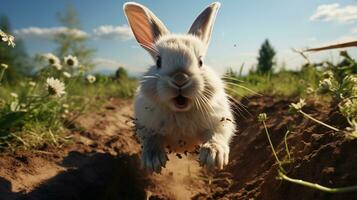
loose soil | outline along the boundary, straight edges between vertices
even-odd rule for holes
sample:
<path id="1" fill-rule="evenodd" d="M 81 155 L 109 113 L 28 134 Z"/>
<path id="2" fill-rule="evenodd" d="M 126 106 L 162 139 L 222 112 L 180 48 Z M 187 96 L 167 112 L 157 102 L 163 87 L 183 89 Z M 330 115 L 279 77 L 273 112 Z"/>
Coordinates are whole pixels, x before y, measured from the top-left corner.
<path id="1" fill-rule="evenodd" d="M 276 179 L 277 175 L 277 166 L 261 123 L 256 118 L 259 113 L 264 112 L 268 114 L 267 125 L 279 158 L 288 161 L 284 140 L 288 128 L 291 132 L 286 138 L 293 161 L 284 165 L 288 175 L 293 178 L 302 179 L 331 187 L 342 187 L 357 184 L 357 141 L 346 138 L 344 133 L 335 132 L 302 117 L 303 116 L 288 114 L 289 104 L 298 99 L 267 96 L 262 97 L 254 96 L 241 100 L 251 114 L 244 117 L 236 114 L 237 132 L 231 144 L 230 164 L 223 171 L 207 172 L 198 165 L 196 155 L 180 155 L 170 154 L 167 166 L 160 174 L 150 174 L 141 169 L 139 160 L 140 146 L 134 136 L 132 120 L 133 111 L 131 100 L 110 99 L 102 108 L 81 117 L 73 124 L 71 134 L 73 142 L 61 148 L 44 147 L 39 150 L 28 152 L 0 153 L 0 200 L 27 199 L 31 200 L 54 199 L 69 200 L 90 199 L 112 200 L 123 199 L 265 199 L 269 200 L 300 199 L 357 199 L 357 193 L 329 194 Z M 337 106 L 333 104 L 323 104 L 311 99 L 303 110 L 321 120 L 339 128 L 346 127 L 347 123 L 337 111 Z"/>

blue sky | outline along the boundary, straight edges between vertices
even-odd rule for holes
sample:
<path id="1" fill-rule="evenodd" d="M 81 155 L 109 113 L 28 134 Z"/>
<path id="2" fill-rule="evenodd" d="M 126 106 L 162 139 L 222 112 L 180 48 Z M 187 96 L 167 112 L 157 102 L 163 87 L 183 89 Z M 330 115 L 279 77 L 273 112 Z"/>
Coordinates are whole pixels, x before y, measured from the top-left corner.
<path id="1" fill-rule="evenodd" d="M 210 47 L 205 61 L 219 72 L 224 72 L 229 66 L 237 70 L 244 62 L 246 67 L 243 71 L 248 71 L 256 62 L 257 52 L 264 39 L 268 38 L 277 52 L 277 61 L 280 65 L 283 61 L 288 69 L 297 69 L 303 62 L 299 55 L 292 52 L 290 48 L 298 48 L 313 47 L 342 41 L 357 40 L 357 0 L 351 0 L 284 0 L 264 1 L 252 0 L 248 1 L 228 0 L 220 0 L 222 5 L 217 17 Z M 51 37 L 58 31 L 62 30 L 55 14 L 64 10 L 67 4 L 71 4 L 77 9 L 82 26 L 79 32 L 89 37 L 89 45 L 96 48 L 95 60 L 98 64 L 97 70 L 114 70 L 119 64 L 123 64 L 131 73 L 139 73 L 143 71 L 153 62 L 147 53 L 137 45 L 136 41 L 132 38 L 122 10 L 123 0 L 105 0 L 101 1 L 95 0 L 33 0 L 29 1 L 17 0 L 0 0 L 0 13 L 8 16 L 17 36 L 23 38 L 27 49 L 31 54 L 51 52 L 55 49 L 55 45 L 51 42 Z M 171 32 L 185 33 L 195 18 L 203 8 L 212 2 L 207 0 L 198 1 L 186 0 L 175 1 L 159 0 L 138 0 L 138 2 L 147 6 L 164 22 Z M 320 61 L 326 59 L 338 60 L 336 50 L 323 53 L 308 54 L 312 60 Z M 350 53 L 357 56 L 357 51 L 353 49 Z"/>

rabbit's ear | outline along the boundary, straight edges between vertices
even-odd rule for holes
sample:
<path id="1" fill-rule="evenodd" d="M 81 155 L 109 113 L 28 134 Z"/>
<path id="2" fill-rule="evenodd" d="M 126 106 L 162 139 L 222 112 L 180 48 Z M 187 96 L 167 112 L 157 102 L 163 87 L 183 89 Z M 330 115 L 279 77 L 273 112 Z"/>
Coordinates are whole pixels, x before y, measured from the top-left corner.
<path id="1" fill-rule="evenodd" d="M 200 15 L 196 18 L 194 22 L 190 28 L 189 33 L 197 36 L 207 45 L 209 43 L 215 19 L 218 11 L 220 7 L 220 3 L 219 2 L 215 2 L 210 5 L 200 13 Z"/>
<path id="2" fill-rule="evenodd" d="M 129 2 L 124 4 L 123 8 L 129 24 L 138 43 L 144 48 L 149 51 L 150 54 L 154 56 L 157 55 L 157 51 L 155 48 L 155 41 L 162 35 L 169 33 L 169 32 L 162 22 L 146 7 L 137 3 Z"/>

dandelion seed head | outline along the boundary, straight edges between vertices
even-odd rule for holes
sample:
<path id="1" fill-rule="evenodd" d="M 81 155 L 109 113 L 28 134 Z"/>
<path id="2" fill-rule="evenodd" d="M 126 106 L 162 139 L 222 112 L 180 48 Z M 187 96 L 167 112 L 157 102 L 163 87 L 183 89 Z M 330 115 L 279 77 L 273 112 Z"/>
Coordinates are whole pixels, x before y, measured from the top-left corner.
<path id="1" fill-rule="evenodd" d="M 352 93 L 357 95 L 357 85 L 356 85 L 351 88 L 352 92 Z"/>
<path id="2" fill-rule="evenodd" d="M 352 121 L 352 122 L 351 126 L 346 128 L 347 133 L 352 137 L 357 138 L 357 123 L 355 119 L 353 120 Z"/>
<path id="3" fill-rule="evenodd" d="M 323 74 L 322 74 L 325 79 L 333 79 L 334 77 L 334 73 L 330 70 L 323 72 Z"/>
<path id="4" fill-rule="evenodd" d="M 258 116 L 258 121 L 262 122 L 267 120 L 267 114 L 265 113 L 260 113 Z"/>
<path id="5" fill-rule="evenodd" d="M 355 99 L 351 99 L 347 98 L 349 99 L 345 99 L 339 103 L 339 109 L 342 115 L 349 118 L 356 118 L 357 116 L 357 100 Z"/>
<path id="6" fill-rule="evenodd" d="M 345 77 L 343 81 L 346 83 L 357 84 L 357 76 L 353 75 L 349 75 Z"/>
<path id="7" fill-rule="evenodd" d="M 333 86 L 331 78 L 326 78 L 324 79 L 319 82 L 318 91 L 320 93 L 324 93 L 335 90 L 333 88 Z"/>

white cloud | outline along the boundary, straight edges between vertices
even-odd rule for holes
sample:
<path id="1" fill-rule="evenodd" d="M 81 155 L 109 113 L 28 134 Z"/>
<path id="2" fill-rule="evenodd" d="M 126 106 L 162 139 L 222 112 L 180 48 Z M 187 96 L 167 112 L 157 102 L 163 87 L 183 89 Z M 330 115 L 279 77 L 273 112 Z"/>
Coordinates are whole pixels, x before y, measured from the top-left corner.
<path id="1" fill-rule="evenodd" d="M 357 21 L 357 5 L 348 5 L 343 7 L 338 4 L 338 3 L 335 3 L 331 4 L 319 5 L 315 12 L 310 18 L 311 21 L 318 21 L 316 20 L 325 21 L 334 21 L 347 23 L 351 23 Z"/>
<path id="2" fill-rule="evenodd" d="M 84 38 L 89 37 L 89 34 L 84 31 L 77 29 L 71 29 L 64 27 L 41 28 L 39 27 L 30 27 L 28 28 L 24 28 L 16 30 L 15 29 L 15 34 L 21 37 L 32 38 L 44 39 L 48 39 L 50 40 L 54 38 L 56 36 L 61 34 L 65 34 L 72 35 L 77 38 Z"/>
<path id="3" fill-rule="evenodd" d="M 52 27 L 48 28 L 42 27 L 31 27 L 19 29 L 15 30 L 15 34 L 21 37 L 33 39 L 33 38 L 51 40 L 56 36 L 61 34 L 65 34 L 72 35 L 78 38 L 90 38 L 88 37 L 110 40 L 119 40 L 124 41 L 132 39 L 133 35 L 131 29 L 126 25 L 119 26 L 107 25 L 102 25 L 92 30 L 92 33 L 88 33 L 82 30 L 78 29 L 71 29 L 64 27 Z"/>
<path id="4" fill-rule="evenodd" d="M 96 28 L 93 31 L 94 35 L 98 38 L 111 40 L 114 39 L 123 41 L 132 39 L 134 37 L 132 32 L 130 28 L 126 25 L 119 26 L 107 25 L 103 25 Z"/>
<path id="5" fill-rule="evenodd" d="M 353 29 L 352 28 L 352 32 L 351 30 L 352 34 L 357 34 L 357 27 Z"/>

